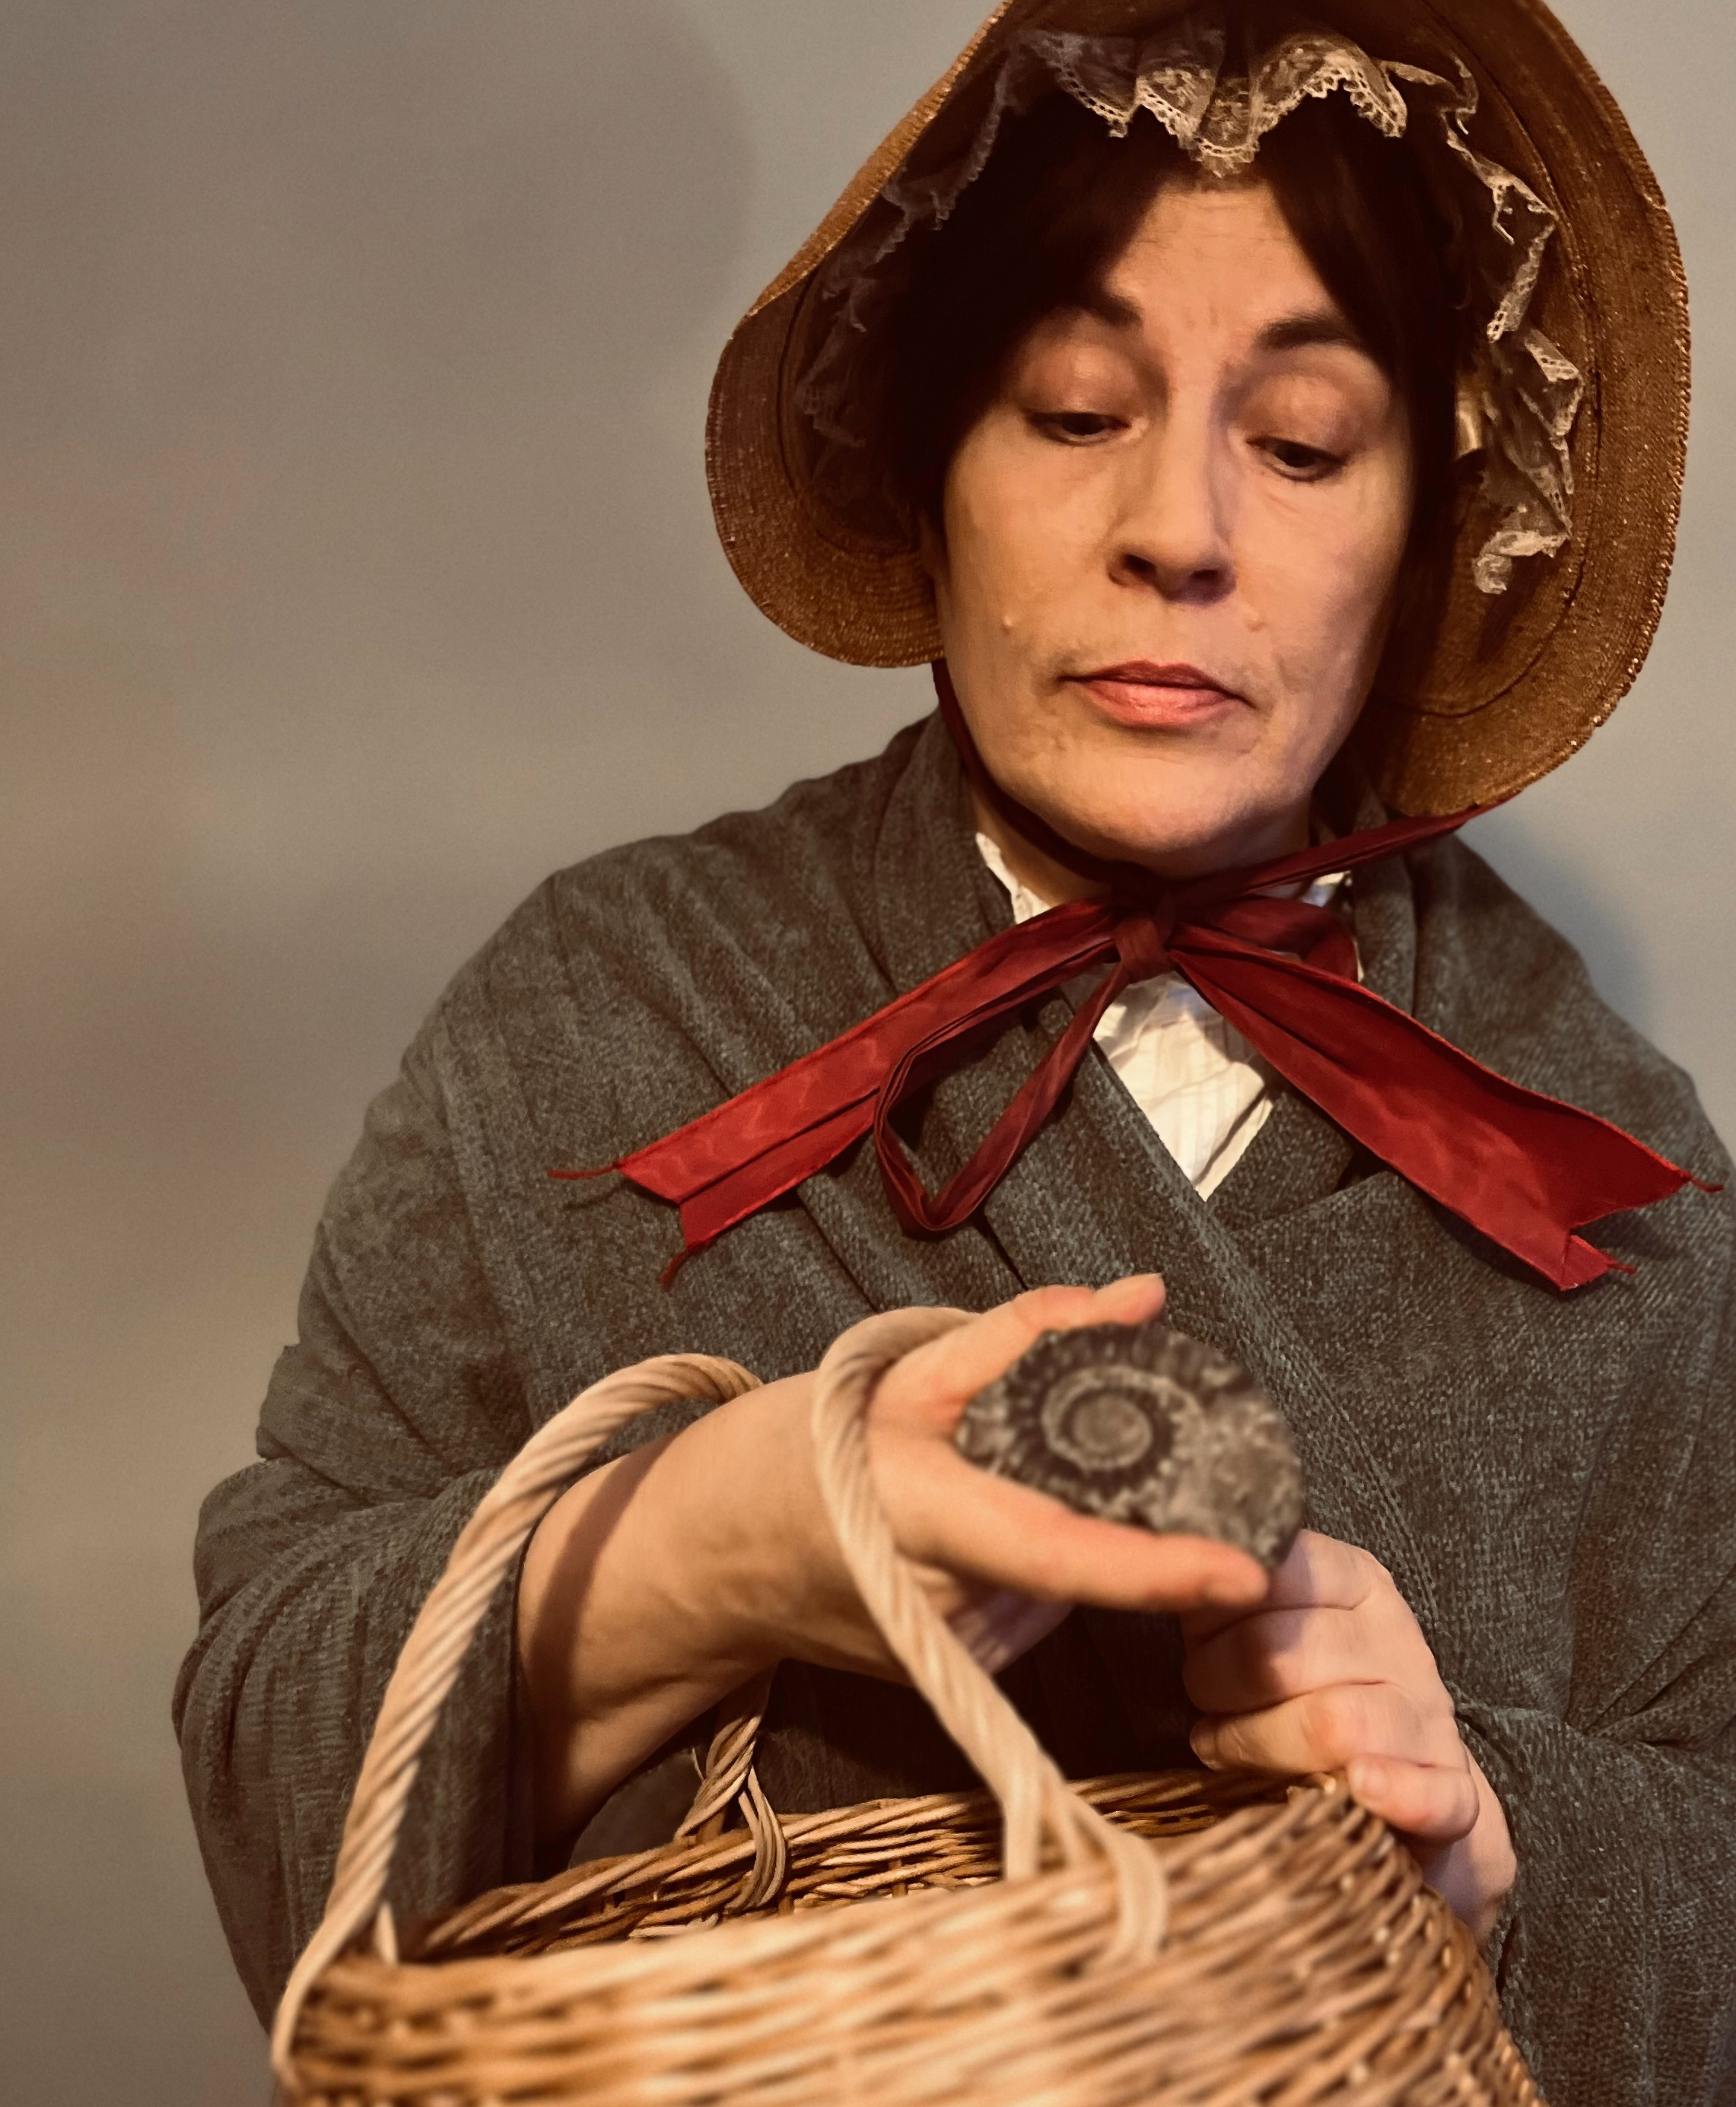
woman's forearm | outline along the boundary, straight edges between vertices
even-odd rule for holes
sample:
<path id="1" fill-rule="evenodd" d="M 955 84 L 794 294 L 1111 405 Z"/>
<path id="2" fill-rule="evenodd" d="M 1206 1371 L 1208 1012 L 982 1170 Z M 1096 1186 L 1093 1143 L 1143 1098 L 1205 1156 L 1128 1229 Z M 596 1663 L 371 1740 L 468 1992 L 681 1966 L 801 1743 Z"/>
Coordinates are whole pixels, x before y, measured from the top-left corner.
<path id="1" fill-rule="evenodd" d="M 525 1557 L 518 1601 L 518 1642 L 534 1725 L 537 1828 L 543 1837 L 569 1833 L 670 1736 L 787 1650 L 785 1626 L 799 1611 L 800 1518 L 812 1510 L 801 1425 L 807 1399 L 798 1381 L 749 1393 L 682 1432 L 612 1462 L 572 1486 L 540 1524 Z"/>
<path id="2" fill-rule="evenodd" d="M 545 1519 L 527 1552 L 518 1598 L 518 1644 L 533 1724 L 534 1791 L 538 1840 L 574 1831 L 618 1782 L 686 1720 L 694 1717 L 719 1694 L 711 1680 L 729 1671 L 714 1653 L 705 1665 L 695 1660 L 681 1621 L 659 1615 L 657 1577 L 640 1553 L 637 1528 L 624 1525 L 627 1508 L 657 1462 L 659 1444 L 609 1464 L 573 1485 Z"/>

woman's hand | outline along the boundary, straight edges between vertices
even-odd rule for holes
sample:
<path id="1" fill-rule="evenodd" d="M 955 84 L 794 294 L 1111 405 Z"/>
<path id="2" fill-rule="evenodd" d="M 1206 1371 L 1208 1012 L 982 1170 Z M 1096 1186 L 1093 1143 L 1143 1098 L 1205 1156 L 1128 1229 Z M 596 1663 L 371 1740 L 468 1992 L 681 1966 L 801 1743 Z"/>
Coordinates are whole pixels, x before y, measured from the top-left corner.
<path id="1" fill-rule="evenodd" d="M 1164 1290 L 1155 1277 L 1133 1277 L 1100 1291 L 1057 1287 L 1028 1293 L 920 1347 L 890 1368 L 871 1399 L 866 1421 L 869 1460 L 883 1511 L 933 1603 L 992 1673 L 1054 1628 L 1076 1602 L 1131 1609 L 1174 1609 L 1196 1603 L 1248 1606 L 1262 1595 L 1266 1579 L 1254 1560 L 1209 1539 L 1155 1534 L 1079 1515 L 1057 1501 L 965 1461 L 952 1440 L 969 1400 L 1046 1332 L 1109 1322 L 1140 1323 L 1160 1314 Z M 851 1588 L 847 1620 L 833 1628 L 812 1611 L 781 1634 L 780 1652 L 814 1660 L 823 1645 L 832 1664 L 899 1678 L 902 1675 Z M 811 1547 L 816 1572 L 838 1559 L 828 1526 L 825 1551 Z"/>
<path id="2" fill-rule="evenodd" d="M 538 1822 L 545 1835 L 569 1831 L 645 1756 L 731 1689 L 784 1657 L 894 1678 L 902 1674 L 858 1597 L 828 1521 L 816 1476 L 809 1427 L 814 1379 L 811 1372 L 765 1386 L 713 1411 L 677 1436 L 636 1452 L 584 1478 L 559 1500 L 534 1534 L 519 1582 L 518 1641 L 537 1731 Z M 879 1385 L 865 1419 L 870 1468 L 897 1543 L 916 1566 L 930 1599 L 988 1666 L 999 1667 L 1054 1626 L 1075 1602 L 1148 1611 L 1250 1605 L 1264 1594 L 1265 1575 L 1247 1555 L 1208 1539 L 1158 1535 L 1089 1517 L 965 1462 L 951 1440 L 969 1399 L 1046 1331 L 1155 1317 L 1163 1304 L 1161 1282 L 1136 1277 L 1102 1290 L 1043 1288 L 964 1323 L 897 1362 Z"/>
<path id="3" fill-rule="evenodd" d="M 1416 1854 L 1424 1876 L 1482 1939 L 1491 1927 L 1516 1874 L 1510 1837 L 1501 1804 L 1459 1735 L 1453 1705 L 1416 1620 L 1385 1568 L 1366 1551 L 1304 1530 L 1258 1606 L 1250 1611 L 1188 1613 L 1181 1619 L 1188 1652 L 1183 1681 L 1205 1715 L 1193 1731 L 1193 1747 L 1205 1763 L 1292 1772 L 1342 1770 L 1356 1798 L 1401 1833 Z"/>

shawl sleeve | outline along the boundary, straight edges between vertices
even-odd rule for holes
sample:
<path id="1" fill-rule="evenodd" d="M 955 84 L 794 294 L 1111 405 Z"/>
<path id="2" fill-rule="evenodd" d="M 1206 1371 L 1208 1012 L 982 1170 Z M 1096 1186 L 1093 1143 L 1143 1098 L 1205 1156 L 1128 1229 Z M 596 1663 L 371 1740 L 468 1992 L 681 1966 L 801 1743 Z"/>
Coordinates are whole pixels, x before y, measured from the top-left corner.
<path id="1" fill-rule="evenodd" d="M 271 1379 L 258 1434 L 259 1461 L 218 1486 L 204 1504 L 196 1552 L 200 1628 L 178 1680 L 173 1708 L 195 1825 L 227 1936 L 255 2009 L 268 2018 L 291 1963 L 321 1915 L 350 1793 L 387 1679 L 416 1614 L 475 1504 L 529 1432 L 525 1402 L 473 1238 L 426 1033 L 370 1112 L 358 1149 L 329 1197 L 300 1302 L 298 1342 L 281 1355 Z M 515 1673 L 511 1588 L 502 1587 L 425 1757 L 392 1880 L 394 1907 L 418 1912 L 528 1871 L 524 1795 L 513 1786 Z"/>
<path id="2" fill-rule="evenodd" d="M 1550 2107 L 1698 2107 L 1736 2103 L 1736 1403 L 1731 1318 L 1720 1323 L 1680 1319 L 1654 1353 L 1636 1356 L 1644 1379 L 1612 1424 L 1583 1506 L 1572 1587 L 1572 1667 L 1564 1708 L 1487 1702 L 1455 1690 L 1467 1739 L 1509 1813 L 1518 1878 L 1490 1948 L 1508 2017 Z"/>

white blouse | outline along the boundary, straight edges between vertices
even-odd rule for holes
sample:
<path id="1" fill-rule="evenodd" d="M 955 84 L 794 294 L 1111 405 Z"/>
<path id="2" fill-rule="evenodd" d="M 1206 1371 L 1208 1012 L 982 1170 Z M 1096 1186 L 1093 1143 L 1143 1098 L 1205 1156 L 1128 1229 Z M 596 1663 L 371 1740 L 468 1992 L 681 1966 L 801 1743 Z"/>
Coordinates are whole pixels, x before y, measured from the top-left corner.
<path id="1" fill-rule="evenodd" d="M 1131 986 L 1106 1011 L 1093 1036 L 1127 1089 L 1202 1197 L 1209 1197 L 1244 1154 L 1270 1115 L 1278 1084 L 1271 1071 L 1242 1036 L 1179 974 L 1167 973 Z M 1022 923 L 1051 905 L 1012 874 L 996 843 L 978 832 L 976 845 L 989 869 L 1009 892 L 1015 921 Z M 1337 873 L 1316 880 L 1303 896 L 1313 905 L 1329 905 L 1347 874 Z"/>

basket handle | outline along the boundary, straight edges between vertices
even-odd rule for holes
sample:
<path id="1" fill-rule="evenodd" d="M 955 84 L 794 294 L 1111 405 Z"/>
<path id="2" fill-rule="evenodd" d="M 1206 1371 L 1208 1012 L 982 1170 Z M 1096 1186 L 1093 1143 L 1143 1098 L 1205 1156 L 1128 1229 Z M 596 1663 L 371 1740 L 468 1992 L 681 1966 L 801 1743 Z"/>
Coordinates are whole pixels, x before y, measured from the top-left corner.
<path id="1" fill-rule="evenodd" d="M 784 1830 L 759 1780 L 753 1759 L 776 1670 L 776 1664 L 726 1696 L 716 1708 L 714 1728 L 699 1786 L 692 1804 L 674 1832 L 675 1839 L 707 1835 L 721 1829 L 728 1808 L 738 1805 L 753 1844 L 752 1861 L 734 1894 L 721 1904 L 721 1914 L 729 1916 L 762 1908 L 780 1895 L 789 1869 L 788 1844 Z"/>
<path id="2" fill-rule="evenodd" d="M 1158 1858 L 1143 1840 L 1116 1828 L 1075 1795 L 1023 1719 L 925 1597 L 893 1538 L 871 1483 L 863 1417 L 876 1383 L 894 1361 L 969 1319 L 956 1310 L 918 1308 L 870 1317 L 839 1335 L 819 1365 L 811 1420 L 821 1493 L 847 1566 L 867 1609 L 914 1685 L 995 1794 L 1003 1810 L 1005 1877 L 1023 1879 L 1040 1870 L 1047 1845 L 1070 1864 L 1098 1855 L 1116 1876 L 1118 1908 L 1104 1961 L 1130 1958 L 1160 1943 L 1167 1922 L 1167 1885 Z M 417 1615 L 391 1677 L 357 1779 L 324 1915 L 289 1976 L 272 2028 L 272 2063 L 286 2087 L 293 2090 L 292 2043 L 301 2007 L 315 1980 L 372 1917 L 383 1955 L 396 1957 L 385 1884 L 424 1748 L 496 1587 L 577 1468 L 620 1424 L 659 1404 L 706 1397 L 720 1404 L 758 1386 L 758 1379 L 735 1363 L 707 1355 L 668 1355 L 618 1371 L 587 1390 L 533 1435 L 479 1504 Z M 760 1677 L 728 1701 L 696 1807 L 713 1812 L 728 1797 L 722 1773 L 733 1772 L 755 1844 L 750 1885 L 769 1894 L 782 1880 L 783 1831 L 758 1790 L 750 1763 L 769 1679 Z"/>
<path id="3" fill-rule="evenodd" d="M 1068 1860 L 1085 1848 L 1100 1849 L 1124 1870 L 1117 1950 L 1160 1941 L 1166 1913 L 1161 1871 L 1154 1855 L 1136 1848 L 1074 1795 L 1016 1711 L 916 1584 L 878 1505 L 867 1462 L 862 1416 L 879 1377 L 903 1354 L 969 1320 L 965 1312 L 915 1308 L 872 1317 L 842 1335 L 821 1363 L 811 1420 L 822 1500 L 857 1588 L 885 1639 L 951 1735 L 995 1791 L 1005 1813 L 1004 1869 L 1010 1880 L 1037 1870 L 1046 1839 Z M 720 1702 L 700 1786 L 675 1835 L 699 1835 L 737 1804 L 753 1840 L 753 1860 L 722 1912 L 726 1916 L 765 1907 L 780 1893 L 789 1867 L 787 1840 L 753 1768 L 756 1749 L 776 1669 L 757 1675 Z"/>
<path id="4" fill-rule="evenodd" d="M 617 1371 L 587 1390 L 533 1434 L 485 1495 L 456 1539 L 442 1575 L 422 1605 L 390 1678 L 354 1787 L 324 1915 L 289 1976 L 272 2031 L 272 2064 L 286 2087 L 291 2084 L 290 2046 L 302 2004 L 315 1979 L 372 1917 L 383 1948 L 394 1943 L 384 1889 L 425 1743 L 458 1675 L 465 1654 L 500 1581 L 576 1471 L 620 1425 L 659 1404 L 699 1398 L 722 1404 L 758 1386 L 759 1379 L 733 1362 L 707 1355 L 675 1354 Z"/>
<path id="5" fill-rule="evenodd" d="M 903 1310 L 870 1317 L 841 1334 L 821 1363 L 811 1415 L 821 1491 L 843 1557 L 857 1589 L 887 1643 L 951 1737 L 991 1788 L 1004 1811 L 1004 1876 L 1017 1880 L 1038 1871 L 1048 1848 L 1069 1864 L 1094 1856 L 1107 1861 L 1115 1876 L 1118 1904 L 1114 1933 L 1102 1957 L 1109 1962 L 1150 1952 L 1162 1942 L 1167 1921 L 1167 1888 L 1159 1858 L 1145 1841 L 1113 1826 L 1075 1794 L 1023 1718 L 928 1599 L 897 1545 L 873 1488 L 863 1416 L 875 1386 L 893 1362 L 968 1319 L 964 1312 L 930 1309 Z"/>

